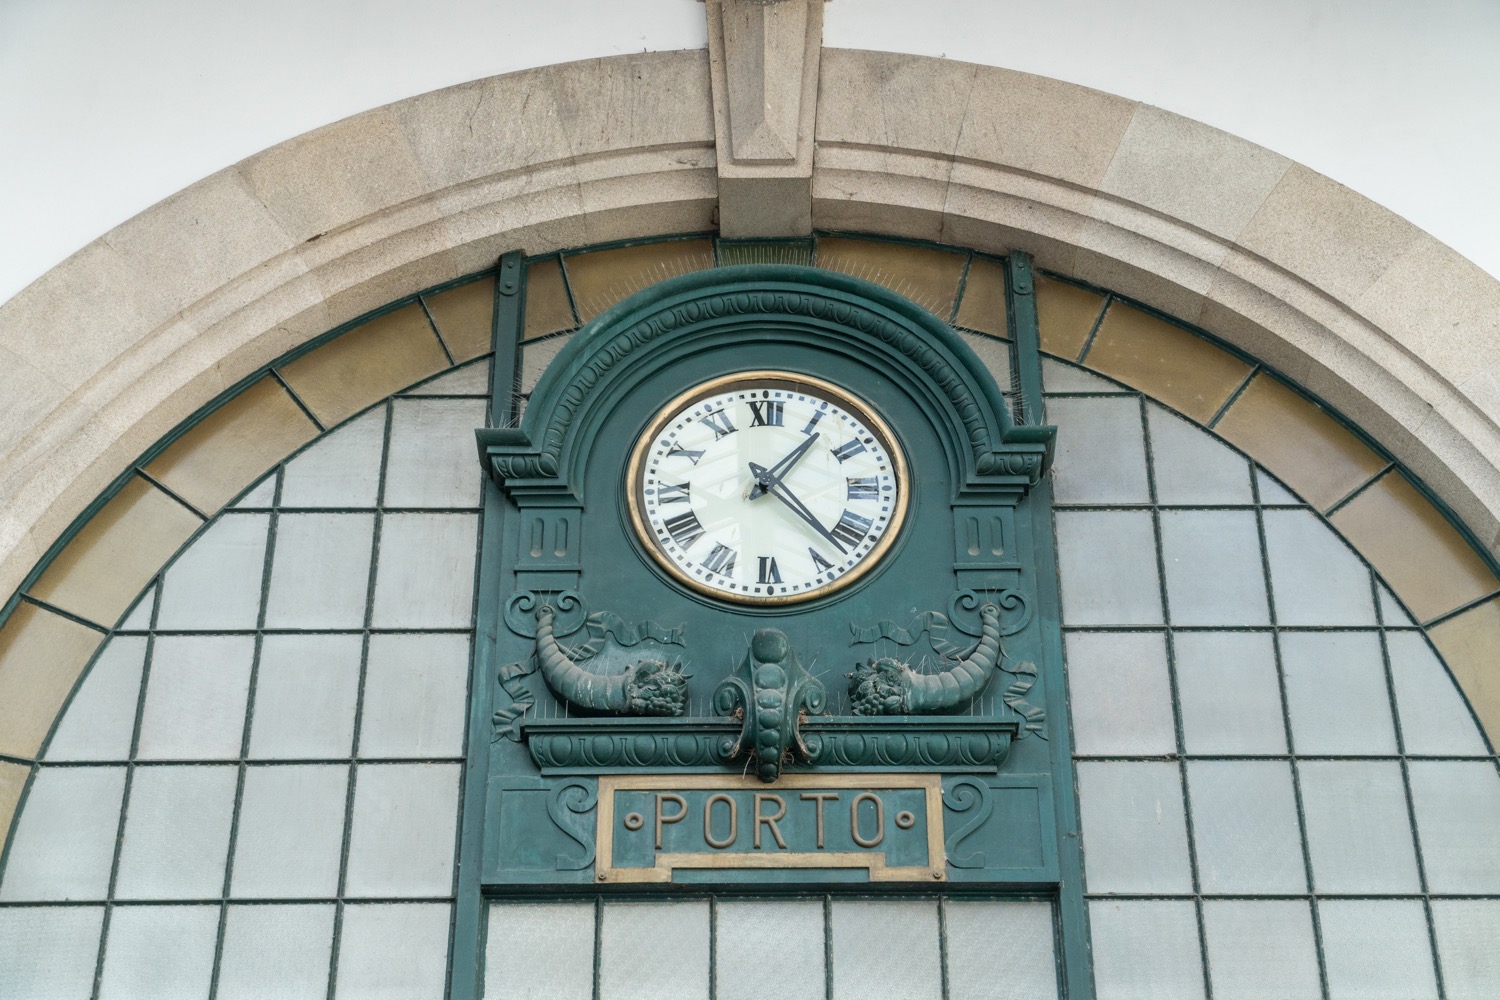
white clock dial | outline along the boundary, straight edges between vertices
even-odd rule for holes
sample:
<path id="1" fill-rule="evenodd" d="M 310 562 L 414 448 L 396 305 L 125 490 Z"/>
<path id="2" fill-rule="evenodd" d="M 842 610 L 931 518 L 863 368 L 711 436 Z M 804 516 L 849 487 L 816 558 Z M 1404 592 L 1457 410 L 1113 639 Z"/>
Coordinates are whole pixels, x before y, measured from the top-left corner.
<path id="1" fill-rule="evenodd" d="M 818 596 L 851 582 L 874 564 L 893 540 L 906 508 L 908 488 L 904 460 L 891 431 L 870 408 L 828 382 L 782 372 L 748 372 L 707 383 L 667 404 L 636 445 L 629 470 L 630 512 L 637 532 L 653 557 L 676 578 L 701 591 L 745 603 L 782 603 Z"/>

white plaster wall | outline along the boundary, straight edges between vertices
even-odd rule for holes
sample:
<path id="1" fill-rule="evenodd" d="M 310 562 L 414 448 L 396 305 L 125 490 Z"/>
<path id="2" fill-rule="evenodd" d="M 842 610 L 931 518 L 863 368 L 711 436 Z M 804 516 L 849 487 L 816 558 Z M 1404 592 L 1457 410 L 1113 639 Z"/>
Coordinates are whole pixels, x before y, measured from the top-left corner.
<path id="1" fill-rule="evenodd" d="M 197 179 L 287 138 L 370 107 L 466 80 L 533 66 L 624 52 L 703 47 L 706 37 L 701 0 L 260 0 L 256 3 L 206 4 L 199 0 L 0 0 L 0 302 L 106 230 Z M 1500 8 L 1490 0 L 1245 0 L 831 0 L 824 39 L 831 46 L 903 51 L 998 65 L 1060 78 L 1162 106 L 1269 147 L 1340 181 L 1412 220 L 1500 277 L 1500 204 L 1489 181 L 1500 153 Z"/>

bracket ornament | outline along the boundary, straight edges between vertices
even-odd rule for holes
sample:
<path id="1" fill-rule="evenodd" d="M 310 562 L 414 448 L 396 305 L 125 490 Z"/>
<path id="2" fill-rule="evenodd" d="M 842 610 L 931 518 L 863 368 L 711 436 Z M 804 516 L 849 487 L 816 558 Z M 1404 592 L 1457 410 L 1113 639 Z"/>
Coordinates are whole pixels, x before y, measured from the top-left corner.
<path id="1" fill-rule="evenodd" d="M 775 781 L 785 764 L 795 759 L 808 760 L 810 755 L 801 735 L 801 725 L 808 714 L 821 714 L 827 697 L 824 685 L 801 666 L 784 632 L 767 628 L 756 631 L 737 673 L 721 683 L 714 695 L 715 710 L 744 721 L 740 739 L 730 755 L 731 759 L 748 753 L 755 763 L 758 777 L 765 782 Z"/>

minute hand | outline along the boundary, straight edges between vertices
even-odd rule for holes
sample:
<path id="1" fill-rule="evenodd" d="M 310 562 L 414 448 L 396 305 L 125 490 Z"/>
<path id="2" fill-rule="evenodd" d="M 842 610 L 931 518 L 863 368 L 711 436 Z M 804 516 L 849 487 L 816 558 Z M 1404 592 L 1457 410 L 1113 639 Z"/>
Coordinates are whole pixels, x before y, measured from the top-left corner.
<path id="1" fill-rule="evenodd" d="M 752 501 L 767 492 L 770 481 L 778 481 L 788 473 L 793 465 L 809 450 L 819 437 L 819 433 L 815 432 L 767 470 L 751 462 L 750 467 L 757 480 L 745 498 Z"/>
<path id="2" fill-rule="evenodd" d="M 808 524 L 824 538 L 835 546 L 840 553 L 847 553 L 846 548 L 836 537 L 829 532 L 804 504 L 787 488 L 783 482 L 755 463 L 750 463 L 750 469 L 757 476 L 758 482 L 766 483 L 766 491 L 781 501 L 798 517 Z"/>

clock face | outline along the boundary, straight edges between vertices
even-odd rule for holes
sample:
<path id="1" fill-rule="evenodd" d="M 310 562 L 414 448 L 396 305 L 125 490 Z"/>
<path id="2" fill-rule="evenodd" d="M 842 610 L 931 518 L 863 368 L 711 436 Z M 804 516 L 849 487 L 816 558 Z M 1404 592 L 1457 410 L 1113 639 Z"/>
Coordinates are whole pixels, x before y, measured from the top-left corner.
<path id="1" fill-rule="evenodd" d="M 636 532 L 654 559 L 674 577 L 701 592 L 742 603 L 785 603 L 823 595 L 850 583 L 873 566 L 895 538 L 907 506 L 908 482 L 902 452 L 886 424 L 866 405 L 828 382 L 789 373 L 757 371 L 711 380 L 667 404 L 639 439 L 631 458 L 628 480 L 630 513 Z"/>

